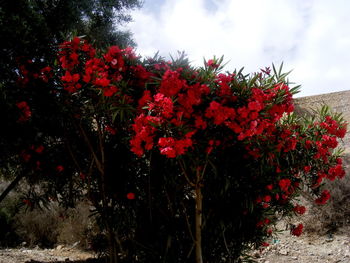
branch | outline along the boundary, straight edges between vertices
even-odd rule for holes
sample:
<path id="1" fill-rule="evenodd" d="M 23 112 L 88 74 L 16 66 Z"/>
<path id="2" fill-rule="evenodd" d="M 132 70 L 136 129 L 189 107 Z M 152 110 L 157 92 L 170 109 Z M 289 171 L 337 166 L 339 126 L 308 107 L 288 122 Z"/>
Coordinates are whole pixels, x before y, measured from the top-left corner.
<path id="1" fill-rule="evenodd" d="M 74 163 L 80 172 L 82 172 L 82 170 L 73 152 L 69 142 L 67 139 L 65 144 L 72 159 Z"/>
<path id="2" fill-rule="evenodd" d="M 99 145 L 101 156 L 101 161 L 102 169 L 104 169 L 105 159 L 104 147 L 103 142 L 104 140 L 101 128 L 101 125 L 97 118 L 94 119 L 96 119 L 98 135 L 99 141 Z"/>
<path id="3" fill-rule="evenodd" d="M 187 225 L 189 233 L 193 242 L 195 243 L 195 239 L 192 232 L 191 227 L 189 222 L 187 213 L 186 212 L 186 208 L 184 204 L 183 203 L 183 202 L 180 203 L 182 204 L 184 211 L 184 213 Z"/>
<path id="4" fill-rule="evenodd" d="M 21 174 L 17 175 L 15 179 L 11 182 L 0 196 L 0 203 L 4 200 L 7 195 L 16 187 L 20 180 L 24 177 L 24 173 L 19 173 Z"/>
<path id="5" fill-rule="evenodd" d="M 102 175 L 104 172 L 102 165 L 97 156 L 90 141 L 83 128 L 81 124 L 79 122 L 79 127 L 84 139 L 87 144 L 88 147 L 92 154 L 96 164 L 98 170 L 99 170 Z"/>
<path id="6" fill-rule="evenodd" d="M 189 184 L 190 186 L 194 187 L 197 185 L 192 182 L 191 181 L 188 176 L 182 162 L 180 161 L 182 160 L 178 160 L 178 162 L 185 177 L 185 178 Z"/>

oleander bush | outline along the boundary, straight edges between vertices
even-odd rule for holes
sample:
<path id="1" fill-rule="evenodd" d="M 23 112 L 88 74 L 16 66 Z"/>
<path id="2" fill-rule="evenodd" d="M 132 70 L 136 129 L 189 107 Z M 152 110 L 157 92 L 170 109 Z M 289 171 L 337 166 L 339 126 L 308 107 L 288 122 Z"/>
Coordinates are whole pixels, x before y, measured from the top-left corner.
<path id="1" fill-rule="evenodd" d="M 121 49 L 114 45 L 106 51 L 95 49 L 83 39 L 76 37 L 61 44 L 57 61 L 51 65 L 43 65 L 41 61 L 28 61 L 19 67 L 18 88 L 21 94 L 10 91 L 9 115 L 12 119 L 13 136 L 24 135 L 14 144 L 12 162 L 17 163 L 31 188 L 27 197 L 23 200 L 27 206 L 36 208 L 37 204 L 54 201 L 68 208 L 83 198 L 89 200 L 94 208 L 91 212 L 100 228 L 98 239 L 107 244 L 110 262 L 237 262 L 247 259 L 245 252 L 253 247 L 268 246 L 266 239 L 275 233 L 275 223 L 282 217 L 304 214 L 306 209 L 297 199 L 301 192 L 306 190 L 318 205 L 326 204 L 331 196 L 324 183 L 345 177 L 338 140 L 344 137 L 347 125 L 339 114 L 334 114 L 325 106 L 312 118 L 294 115 L 293 95 L 299 90 L 287 80 L 288 73 L 282 73 L 282 68 L 266 68 L 256 73 L 246 74 L 241 70 L 223 72 L 222 58 L 205 61 L 203 67 L 193 68 L 183 54 L 169 63 L 159 57 L 140 59 L 131 48 Z M 303 232 L 303 224 L 299 224 L 290 232 L 298 237 Z M 40 191 L 36 191 L 36 184 L 40 184 Z M 57 232 L 51 232 L 57 238 Z"/>

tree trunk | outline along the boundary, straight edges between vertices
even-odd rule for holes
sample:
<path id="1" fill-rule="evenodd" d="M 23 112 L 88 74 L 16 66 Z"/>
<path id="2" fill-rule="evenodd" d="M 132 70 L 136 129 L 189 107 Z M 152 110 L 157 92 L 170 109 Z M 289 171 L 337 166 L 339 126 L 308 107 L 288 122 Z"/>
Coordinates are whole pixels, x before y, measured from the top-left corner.
<path id="1" fill-rule="evenodd" d="M 195 247 L 196 263 L 203 263 L 202 252 L 201 238 L 202 224 L 202 201 L 203 199 L 201 190 L 201 186 L 198 184 L 196 185 L 195 194 L 196 192 L 195 199 L 196 203 L 195 212 Z"/>
<path id="2" fill-rule="evenodd" d="M 7 195 L 14 189 L 22 178 L 24 174 L 25 173 L 20 173 L 7 187 L 4 191 L 0 196 L 0 203 L 4 200 Z"/>
<path id="3" fill-rule="evenodd" d="M 115 239 L 113 230 L 109 228 L 108 230 L 109 240 L 109 249 L 110 249 L 109 253 L 109 257 L 110 263 L 117 263 L 118 261 L 117 249 L 117 245 Z"/>

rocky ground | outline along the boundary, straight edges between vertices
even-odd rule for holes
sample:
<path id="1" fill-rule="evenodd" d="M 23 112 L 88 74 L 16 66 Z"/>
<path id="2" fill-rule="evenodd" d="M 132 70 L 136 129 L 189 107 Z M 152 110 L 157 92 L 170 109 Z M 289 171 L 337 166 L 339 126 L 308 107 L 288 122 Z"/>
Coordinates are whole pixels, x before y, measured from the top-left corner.
<path id="1" fill-rule="evenodd" d="M 320 236 L 313 234 L 305 234 L 300 237 L 291 236 L 289 231 L 282 232 L 277 239 L 272 239 L 270 246 L 262 250 L 257 250 L 252 252 L 253 258 L 259 263 L 315 263 L 319 262 L 326 263 L 350 263 L 350 233 L 349 228 L 339 230 L 335 235 Z M 0 250 L 0 263 L 50 263 L 69 262 L 82 263 L 95 262 L 94 254 L 69 247 L 59 246 L 54 249 L 41 249 L 37 248 L 33 249 L 24 248 L 14 249 L 4 249 Z"/>
<path id="2" fill-rule="evenodd" d="M 54 249 L 41 249 L 37 248 L 31 249 L 27 248 L 13 249 L 0 249 L 0 263 L 47 263 L 72 262 L 79 263 L 83 263 L 94 262 L 94 255 L 91 253 L 72 248 L 62 246 L 58 246 Z"/>
<path id="3" fill-rule="evenodd" d="M 336 234 L 321 236 L 313 234 L 304 234 L 299 237 L 292 236 L 289 231 L 282 232 L 277 239 L 272 239 L 270 246 L 262 250 L 253 251 L 253 257 L 257 262 L 262 263 L 313 263 L 320 262 L 324 263 L 328 262 L 333 263 L 350 263 L 350 230 L 348 228 L 339 230 Z"/>

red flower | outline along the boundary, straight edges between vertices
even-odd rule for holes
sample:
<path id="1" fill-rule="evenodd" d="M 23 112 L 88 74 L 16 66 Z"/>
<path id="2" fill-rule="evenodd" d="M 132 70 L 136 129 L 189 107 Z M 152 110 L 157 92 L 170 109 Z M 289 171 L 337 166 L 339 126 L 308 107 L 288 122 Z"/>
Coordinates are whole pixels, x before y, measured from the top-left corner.
<path id="1" fill-rule="evenodd" d="M 266 190 L 267 189 L 271 191 L 273 188 L 273 186 L 274 185 L 270 184 L 266 186 Z"/>
<path id="2" fill-rule="evenodd" d="M 80 44 L 80 40 L 81 41 L 79 37 L 74 37 L 72 41 L 72 44 L 76 47 Z"/>
<path id="3" fill-rule="evenodd" d="M 65 82 L 70 82 L 68 83 L 72 82 L 74 83 L 78 82 L 79 78 L 80 80 L 80 75 L 78 74 L 73 74 L 73 75 L 68 71 L 66 71 L 64 76 L 61 77 L 61 80 Z"/>
<path id="4" fill-rule="evenodd" d="M 79 56 L 77 53 L 73 52 L 74 53 L 70 54 L 70 59 L 76 63 L 77 63 Z"/>
<path id="5" fill-rule="evenodd" d="M 269 202 L 271 201 L 271 196 L 270 195 L 266 195 L 265 197 L 264 195 L 264 202 L 268 203 Z"/>
<path id="6" fill-rule="evenodd" d="M 248 105 L 248 109 L 252 111 L 259 111 L 263 109 L 263 106 L 261 105 L 262 104 L 256 101 L 251 101 L 253 102 L 249 102 Z"/>
<path id="7" fill-rule="evenodd" d="M 209 67 L 216 69 L 220 66 L 219 65 L 215 63 L 216 62 L 212 59 L 211 59 L 207 61 L 208 68 Z"/>
<path id="8" fill-rule="evenodd" d="M 216 82 L 219 86 L 218 94 L 220 97 L 229 96 L 229 97 L 231 101 L 235 101 L 237 98 L 236 96 L 232 96 L 232 92 L 230 86 L 230 82 L 235 79 L 234 78 L 235 75 L 234 74 L 230 75 L 223 74 L 219 74 L 217 77 Z"/>
<path id="9" fill-rule="evenodd" d="M 340 138 L 344 138 L 346 134 L 347 128 L 346 130 L 346 125 L 345 127 L 339 128 L 336 132 L 336 136 Z"/>
<path id="10" fill-rule="evenodd" d="M 35 152 L 40 154 L 40 152 L 41 154 L 44 149 L 44 146 L 41 145 L 39 146 L 35 149 Z"/>
<path id="11" fill-rule="evenodd" d="M 56 171 L 59 172 L 63 172 L 64 171 L 64 167 L 62 165 L 58 165 L 56 168 Z"/>
<path id="12" fill-rule="evenodd" d="M 139 99 L 138 104 L 139 109 L 140 109 L 146 106 L 152 99 L 150 90 L 145 90 L 142 97 Z"/>
<path id="13" fill-rule="evenodd" d="M 171 97 L 178 94 L 178 93 L 182 88 L 186 87 L 186 83 L 185 80 L 181 80 L 179 72 L 175 71 L 167 70 L 164 74 L 161 82 L 160 89 L 160 93 L 161 93 L 168 97 Z"/>
<path id="14" fill-rule="evenodd" d="M 267 208 L 270 207 L 270 204 L 266 203 L 263 203 L 262 206 L 265 210 Z"/>
<path id="15" fill-rule="evenodd" d="M 97 86 L 107 87 L 110 83 L 110 80 L 106 78 L 98 78 L 96 79 L 94 84 Z"/>
<path id="16" fill-rule="evenodd" d="M 185 153 L 187 149 L 187 148 L 192 146 L 192 140 L 190 139 L 191 135 L 192 134 L 188 135 L 189 134 L 188 132 L 185 139 L 175 140 L 174 138 L 170 137 L 163 137 L 159 138 L 158 143 L 160 150 L 161 154 L 165 155 L 169 158 L 174 158 Z"/>
<path id="17" fill-rule="evenodd" d="M 112 127 L 108 125 L 105 127 L 105 130 L 111 134 L 111 135 L 115 135 L 116 134 L 116 130 Z"/>
<path id="18" fill-rule="evenodd" d="M 291 183 L 290 179 L 286 178 L 287 179 L 282 179 L 279 181 L 279 185 L 282 191 L 287 192 L 289 187 L 290 187 Z"/>
<path id="19" fill-rule="evenodd" d="M 23 122 L 29 120 L 30 116 L 31 118 L 31 114 L 32 114 L 30 109 L 26 101 L 24 101 L 16 103 L 16 105 L 21 111 L 21 115 L 19 119 L 18 120 L 18 121 Z"/>
<path id="20" fill-rule="evenodd" d="M 132 200 L 136 199 L 135 198 L 135 194 L 131 192 L 130 192 L 126 195 L 127 199 Z"/>
<path id="21" fill-rule="evenodd" d="M 303 224 L 299 224 L 298 226 L 293 228 L 291 231 L 292 235 L 299 236 L 302 234 L 303 228 Z"/>
<path id="22" fill-rule="evenodd" d="M 305 148 L 307 149 L 311 149 L 313 143 L 311 142 L 313 141 L 307 140 L 305 142 Z"/>
<path id="23" fill-rule="evenodd" d="M 330 192 L 328 190 L 324 190 L 321 194 L 321 196 L 315 200 L 315 203 L 321 205 L 325 204 L 330 198 L 331 196 L 330 197 Z"/>
<path id="24" fill-rule="evenodd" d="M 305 174 L 306 173 L 310 172 L 311 168 L 311 166 L 305 166 L 304 169 Z"/>
<path id="25" fill-rule="evenodd" d="M 235 109 L 224 106 L 223 106 L 219 103 L 215 101 L 212 101 L 209 106 L 206 110 L 205 113 L 205 117 L 214 119 L 214 123 L 215 125 L 219 125 L 223 123 L 228 119 L 233 120 L 236 115 Z"/>
<path id="26" fill-rule="evenodd" d="M 144 151 L 144 149 L 148 150 L 152 149 L 153 145 L 153 141 L 154 133 L 156 130 L 155 126 L 159 125 L 161 122 L 160 117 L 146 116 L 144 114 L 140 114 L 140 115 L 136 117 L 135 122 L 132 126 L 133 129 L 135 133 L 135 135 L 130 141 L 131 147 L 131 151 L 135 153 L 136 155 L 141 156 L 143 155 Z"/>
<path id="27" fill-rule="evenodd" d="M 256 227 L 260 228 L 264 226 L 264 222 L 263 221 L 259 221 L 256 225 Z"/>
<path id="28" fill-rule="evenodd" d="M 176 153 L 175 149 L 172 147 L 165 147 L 160 149 L 161 154 L 165 155 L 169 158 L 175 158 L 177 156 Z"/>
<path id="29" fill-rule="evenodd" d="M 336 177 L 343 178 L 345 176 L 345 172 L 341 164 L 338 164 L 334 166 L 329 168 L 328 172 L 327 177 L 329 180 L 334 181 Z"/>
<path id="30" fill-rule="evenodd" d="M 106 97 L 110 97 L 114 95 L 118 90 L 118 88 L 114 86 L 109 86 L 111 87 L 107 87 L 103 89 L 103 95 Z"/>
<path id="31" fill-rule="evenodd" d="M 31 155 L 24 150 L 21 152 L 21 156 L 25 162 L 27 162 L 31 159 Z"/>
<path id="32" fill-rule="evenodd" d="M 171 118 L 173 114 L 173 104 L 172 100 L 168 97 L 165 96 L 161 93 L 157 93 L 157 94 L 153 96 L 154 102 L 150 103 L 149 105 L 149 109 L 150 111 L 154 110 L 157 113 L 161 115 L 166 118 Z"/>
<path id="33" fill-rule="evenodd" d="M 79 176 L 81 180 L 85 180 L 86 176 L 85 174 L 81 172 L 79 175 Z"/>
<path id="34" fill-rule="evenodd" d="M 207 125 L 207 124 L 203 119 L 201 116 L 195 116 L 195 128 L 200 129 L 204 129 L 202 130 L 206 129 Z"/>
<path id="35" fill-rule="evenodd" d="M 295 212 L 301 215 L 305 213 L 306 211 L 306 210 L 305 206 L 302 206 L 296 205 L 293 209 Z"/>

